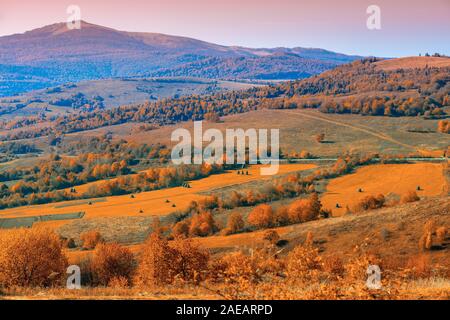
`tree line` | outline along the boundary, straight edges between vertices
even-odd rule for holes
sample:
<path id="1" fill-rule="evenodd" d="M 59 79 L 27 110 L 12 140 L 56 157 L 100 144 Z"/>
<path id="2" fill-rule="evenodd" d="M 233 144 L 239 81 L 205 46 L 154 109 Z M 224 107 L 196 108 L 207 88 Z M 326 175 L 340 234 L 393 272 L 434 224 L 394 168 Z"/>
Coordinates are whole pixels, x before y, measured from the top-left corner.
<path id="1" fill-rule="evenodd" d="M 26 128 L 26 121 L 23 130 L 15 130 L 7 133 L 1 137 L 2 141 L 37 137 L 55 133 L 63 134 L 130 122 L 143 122 L 156 125 L 166 125 L 178 122 L 204 119 L 207 114 L 214 114 L 218 117 L 267 108 L 275 109 L 296 108 L 318 108 L 321 112 L 346 113 L 380 116 L 410 116 L 425 115 L 440 116 L 444 114 L 442 108 L 450 103 L 449 67 L 443 68 L 428 67 L 423 69 L 403 69 L 388 71 L 378 69 L 376 65 L 377 59 L 365 59 L 341 66 L 311 78 L 241 91 L 228 92 L 209 95 L 194 95 L 138 104 L 93 112 L 85 112 L 57 117 L 51 123 L 41 119 L 42 125 Z M 21 127 L 16 120 L 15 127 Z"/>

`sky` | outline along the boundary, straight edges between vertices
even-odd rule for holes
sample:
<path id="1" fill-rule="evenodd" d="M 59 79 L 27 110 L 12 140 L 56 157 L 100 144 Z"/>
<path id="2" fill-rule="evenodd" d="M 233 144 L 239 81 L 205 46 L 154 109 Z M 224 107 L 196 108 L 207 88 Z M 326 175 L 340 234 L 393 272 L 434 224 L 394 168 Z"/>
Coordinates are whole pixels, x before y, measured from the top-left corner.
<path id="1" fill-rule="evenodd" d="M 54 0 L 0 0 L 0 36 L 23 32 L 54 23 L 67 21 L 69 15 L 66 11 L 69 5 L 77 5 L 81 10 L 81 19 L 88 22 L 127 31 L 155 32 L 189 37 L 224 45 L 236 45 L 250 47 L 315 47 L 350 54 L 396 57 L 438 52 L 450 55 L 450 0 L 261 0 Z M 380 9 L 381 29 L 369 30 L 366 24 L 369 15 L 366 11 L 370 5 L 377 5 Z"/>

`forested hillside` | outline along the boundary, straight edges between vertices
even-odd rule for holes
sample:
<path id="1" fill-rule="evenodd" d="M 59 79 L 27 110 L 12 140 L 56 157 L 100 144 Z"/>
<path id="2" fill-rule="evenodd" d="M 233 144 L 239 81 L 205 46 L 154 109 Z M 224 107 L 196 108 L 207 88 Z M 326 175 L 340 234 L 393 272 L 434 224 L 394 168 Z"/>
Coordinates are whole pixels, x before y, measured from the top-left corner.
<path id="1" fill-rule="evenodd" d="M 196 95 L 164 100 L 94 112 L 82 112 L 78 114 L 49 119 L 16 121 L 15 129 L 3 135 L 1 140 L 10 140 L 43 136 L 51 133 L 56 135 L 80 131 L 129 122 L 146 122 L 158 125 L 164 125 L 184 121 L 212 118 L 266 108 L 276 109 L 315 108 L 327 113 L 348 113 L 378 116 L 408 116 L 445 117 L 445 106 L 450 105 L 450 66 L 401 69 L 387 71 L 377 68 L 378 59 L 363 59 L 340 67 L 308 79 L 246 90 L 200 96 Z"/>

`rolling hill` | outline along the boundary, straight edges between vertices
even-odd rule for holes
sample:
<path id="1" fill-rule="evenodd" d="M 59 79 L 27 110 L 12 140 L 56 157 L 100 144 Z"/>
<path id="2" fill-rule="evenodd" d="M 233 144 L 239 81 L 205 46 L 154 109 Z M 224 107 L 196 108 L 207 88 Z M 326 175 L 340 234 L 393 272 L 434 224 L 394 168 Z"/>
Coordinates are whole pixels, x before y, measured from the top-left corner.
<path id="1" fill-rule="evenodd" d="M 383 60 L 376 63 L 376 68 L 379 70 L 387 71 L 403 69 L 421 69 L 434 67 L 435 68 L 439 68 L 450 67 L 450 59 L 447 57 L 422 57 L 406 57 L 402 58 L 394 59 Z"/>
<path id="2" fill-rule="evenodd" d="M 421 116 L 425 119 L 446 120 L 450 99 L 450 80 L 448 76 L 450 67 L 436 67 L 425 64 L 422 68 L 405 69 L 401 68 L 387 71 L 379 70 L 378 64 L 387 62 L 374 58 L 369 58 L 342 65 L 318 75 L 305 79 L 251 88 L 243 91 L 220 92 L 206 95 L 190 95 L 155 101 L 147 101 L 143 103 L 102 110 L 98 107 L 91 110 L 75 109 L 82 112 L 60 117 L 56 116 L 47 117 L 44 113 L 41 117 L 15 119 L 14 123 L 2 123 L 1 141 L 15 140 L 47 136 L 51 133 L 65 134 L 132 122 L 145 122 L 161 126 L 182 122 L 205 119 L 208 113 L 215 114 L 220 117 L 265 109 L 317 109 L 323 113 L 349 114 L 366 116 L 409 117 Z M 402 63 L 403 59 L 395 59 L 388 62 L 393 65 Z M 442 56 L 444 64 L 450 59 Z M 413 130 L 423 130 L 419 128 L 409 128 Z M 418 57 L 422 60 L 429 57 Z M 6 112 L 11 113 L 6 107 Z"/>
<path id="3" fill-rule="evenodd" d="M 248 89 L 259 85 L 255 83 L 184 77 L 144 78 L 122 78 L 91 80 L 82 81 L 75 83 L 68 83 L 49 88 L 30 91 L 19 95 L 0 98 L 0 116 L 6 121 L 17 118 L 39 115 L 54 116 L 75 113 L 82 111 L 106 109 L 149 101 L 155 101 L 167 98 L 175 98 L 190 95 L 203 95 L 234 90 Z"/>
<path id="4" fill-rule="evenodd" d="M 291 79 L 302 78 L 328 70 L 340 64 L 360 58 L 356 56 L 349 56 L 320 49 L 296 48 L 280 48 L 258 49 L 222 46 L 194 39 L 154 33 L 136 33 L 120 31 L 88 23 L 83 21 L 79 30 L 69 30 L 65 23 L 59 23 L 19 34 L 0 37 L 0 97 L 74 81 L 109 78 L 115 77 L 191 76 L 220 79 Z"/>

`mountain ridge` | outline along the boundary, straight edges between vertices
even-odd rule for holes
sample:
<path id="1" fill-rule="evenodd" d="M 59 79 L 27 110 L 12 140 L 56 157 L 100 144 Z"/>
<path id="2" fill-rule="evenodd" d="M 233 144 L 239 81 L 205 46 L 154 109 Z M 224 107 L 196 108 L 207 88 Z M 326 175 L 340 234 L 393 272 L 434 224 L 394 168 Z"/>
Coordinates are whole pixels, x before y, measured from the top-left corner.
<path id="1" fill-rule="evenodd" d="M 81 29 L 68 30 L 66 23 L 58 23 L 46 26 L 23 33 L 0 37 L 0 96 L 11 95 L 65 83 L 108 78 L 142 76 L 150 77 L 157 76 L 192 76 L 204 78 L 229 80 L 242 79 L 288 80 L 307 77 L 360 58 L 359 56 L 351 56 L 322 49 L 297 47 L 293 48 L 249 48 L 238 46 L 226 46 L 186 37 L 168 35 L 160 33 L 119 31 L 115 29 L 81 21 Z M 30 68 L 34 68 L 34 72 L 30 72 Z"/>

